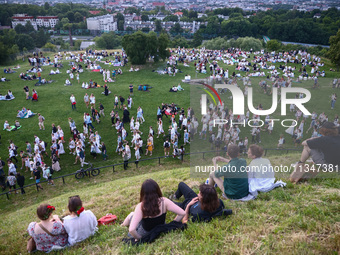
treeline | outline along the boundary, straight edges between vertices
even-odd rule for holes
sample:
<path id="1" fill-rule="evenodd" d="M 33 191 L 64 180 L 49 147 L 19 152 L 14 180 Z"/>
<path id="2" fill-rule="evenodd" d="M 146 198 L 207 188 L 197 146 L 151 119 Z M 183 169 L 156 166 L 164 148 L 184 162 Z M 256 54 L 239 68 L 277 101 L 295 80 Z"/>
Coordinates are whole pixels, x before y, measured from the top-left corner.
<path id="1" fill-rule="evenodd" d="M 200 31 L 204 37 L 205 34 L 214 34 L 217 36 L 227 36 L 228 38 L 250 36 L 260 38 L 265 35 L 271 38 L 283 41 L 307 43 L 315 44 L 328 45 L 330 36 L 335 35 L 340 27 L 340 11 L 335 8 L 331 8 L 326 11 L 314 10 L 310 12 L 302 12 L 295 10 L 270 10 L 265 12 L 261 11 L 255 13 L 246 13 L 239 9 L 226 9 L 217 9 L 208 13 L 207 22 L 207 26 L 201 26 Z M 219 14 L 230 17 L 227 21 L 215 16 Z M 317 14 L 320 14 L 319 18 L 313 17 Z M 249 18 L 245 17 L 248 14 Z"/>

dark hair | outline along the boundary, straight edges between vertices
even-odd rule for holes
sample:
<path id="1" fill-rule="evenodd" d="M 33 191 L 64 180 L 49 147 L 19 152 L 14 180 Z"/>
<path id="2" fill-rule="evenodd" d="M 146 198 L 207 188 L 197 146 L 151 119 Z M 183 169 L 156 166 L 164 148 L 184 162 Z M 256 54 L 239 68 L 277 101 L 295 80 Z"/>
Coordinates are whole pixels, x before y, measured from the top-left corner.
<path id="1" fill-rule="evenodd" d="M 46 204 L 41 204 L 37 209 L 37 215 L 39 219 L 43 220 L 47 220 L 50 216 L 52 214 L 53 210 L 46 208 L 51 205 L 49 204 L 48 204 L 44 203 Z"/>
<path id="2" fill-rule="evenodd" d="M 261 157 L 262 156 L 264 151 L 262 147 L 258 145 L 254 144 L 253 144 L 249 146 L 249 148 L 251 152 L 251 154 L 255 156 L 257 158 Z"/>
<path id="3" fill-rule="evenodd" d="M 336 128 L 331 128 L 321 127 L 319 131 L 320 133 L 321 134 L 325 136 L 337 136 L 338 134 L 338 128 L 334 127 Z"/>
<path id="4" fill-rule="evenodd" d="M 200 201 L 202 210 L 207 211 L 211 213 L 215 211 L 216 211 L 220 204 L 216 190 L 214 187 L 206 184 L 201 184 L 199 187 L 200 195 L 201 193 L 202 198 Z"/>
<path id="5" fill-rule="evenodd" d="M 69 198 L 68 208 L 71 213 L 73 212 L 77 212 L 82 206 L 82 202 L 79 196 L 73 196 Z"/>
<path id="6" fill-rule="evenodd" d="M 147 179 L 147 180 L 143 182 L 140 193 L 140 200 L 142 208 L 143 217 L 151 216 L 157 216 L 160 212 L 159 206 L 160 202 L 160 198 L 162 197 L 162 193 L 160 189 L 158 184 L 155 181 L 151 179 Z"/>
<path id="7" fill-rule="evenodd" d="M 236 158 L 239 154 L 239 147 L 237 145 L 233 144 L 232 144 L 228 146 L 227 151 L 228 155 L 232 158 Z"/>

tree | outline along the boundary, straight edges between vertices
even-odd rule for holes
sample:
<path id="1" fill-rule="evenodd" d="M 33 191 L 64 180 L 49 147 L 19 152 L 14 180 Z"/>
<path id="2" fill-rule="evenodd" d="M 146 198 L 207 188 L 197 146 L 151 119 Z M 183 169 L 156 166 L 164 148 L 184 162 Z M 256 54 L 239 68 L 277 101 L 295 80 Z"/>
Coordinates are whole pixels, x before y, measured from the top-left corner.
<path id="1" fill-rule="evenodd" d="M 83 22 L 83 15 L 81 13 L 77 12 L 74 14 L 74 22 L 79 23 L 79 22 Z"/>
<path id="2" fill-rule="evenodd" d="M 176 15 L 168 15 L 170 16 L 166 16 L 163 21 L 167 22 L 166 21 L 178 22 L 178 16 Z"/>
<path id="3" fill-rule="evenodd" d="M 133 28 L 129 26 L 127 28 L 126 26 L 126 31 L 133 31 Z"/>
<path id="4" fill-rule="evenodd" d="M 192 42 L 192 46 L 195 47 L 197 47 L 201 45 L 203 40 L 203 38 L 200 32 L 198 31 L 197 30 L 194 34 Z"/>
<path id="5" fill-rule="evenodd" d="M 118 30 L 120 31 L 124 31 L 124 18 L 123 14 L 119 13 L 117 13 L 116 17 Z"/>
<path id="6" fill-rule="evenodd" d="M 189 11 L 188 16 L 190 19 L 195 19 L 199 16 L 198 15 L 197 11 L 191 11 L 193 10 Z"/>
<path id="7" fill-rule="evenodd" d="M 20 50 L 23 50 L 23 48 L 27 48 L 27 50 L 31 50 L 35 48 L 35 45 L 33 39 L 30 35 L 18 34 L 15 38 L 15 42 L 18 46 Z"/>
<path id="8" fill-rule="evenodd" d="M 183 30 L 178 22 L 172 27 L 171 26 L 170 33 L 174 34 L 178 34 L 183 32 Z"/>
<path id="9" fill-rule="evenodd" d="M 146 34 L 140 31 L 138 31 L 133 34 L 124 36 L 122 41 L 122 45 L 125 51 L 129 57 L 129 59 L 131 62 L 131 64 L 136 65 L 136 64 L 141 65 L 146 63 L 146 60 L 148 56 L 148 54 L 146 46 L 147 42 L 146 38 L 147 38 Z"/>
<path id="10" fill-rule="evenodd" d="M 138 31 L 130 35 L 125 35 L 122 41 L 122 45 L 129 58 L 129 61 L 134 65 L 139 64 L 137 65 L 145 64 L 147 59 L 150 57 L 154 57 L 154 61 L 158 62 L 159 58 L 164 59 L 169 56 L 169 52 L 167 50 L 169 40 L 167 35 L 162 33 L 158 38 L 156 33 L 152 31 L 147 34 L 140 31 Z"/>
<path id="11" fill-rule="evenodd" d="M 330 42 L 330 48 L 328 52 L 328 56 L 330 59 L 332 63 L 336 65 L 338 70 L 339 70 L 340 64 L 340 29 L 339 29 L 336 35 L 330 37 L 329 44 Z"/>
<path id="12" fill-rule="evenodd" d="M 151 30 L 150 29 L 149 27 L 145 27 L 141 29 L 142 32 L 147 33 Z"/>
<path id="13" fill-rule="evenodd" d="M 49 43 L 47 43 L 41 48 L 48 49 L 49 49 L 53 51 L 57 48 L 56 47 L 54 44 L 47 42 Z"/>
<path id="14" fill-rule="evenodd" d="M 272 51 L 276 51 L 280 49 L 281 47 L 281 43 L 277 40 L 273 39 L 275 40 L 272 40 L 268 41 L 266 45 L 268 47 L 266 48 Z"/>
<path id="15" fill-rule="evenodd" d="M 141 20 L 145 22 L 148 21 L 149 21 L 149 16 L 145 14 L 142 14 L 141 16 Z"/>
<path id="16" fill-rule="evenodd" d="M 121 37 L 120 37 L 113 32 L 112 31 L 108 33 L 106 33 L 104 34 L 99 37 L 94 38 L 94 40 L 96 44 L 96 48 L 101 49 L 114 49 L 121 45 Z"/>
<path id="17" fill-rule="evenodd" d="M 162 28 L 161 21 L 157 19 L 155 21 L 155 32 L 161 32 L 162 30 Z"/>
<path id="18" fill-rule="evenodd" d="M 35 30 L 33 26 L 30 21 L 27 21 L 25 25 L 26 34 L 27 33 L 34 32 Z"/>
<path id="19" fill-rule="evenodd" d="M 164 60 L 168 57 L 169 57 L 170 53 L 167 49 L 169 42 L 169 38 L 167 34 L 162 32 L 158 39 L 158 51 L 160 58 Z"/>
<path id="20" fill-rule="evenodd" d="M 15 30 L 17 34 L 22 34 L 26 33 L 26 29 L 25 26 L 21 25 L 23 24 L 18 24 L 15 26 Z"/>

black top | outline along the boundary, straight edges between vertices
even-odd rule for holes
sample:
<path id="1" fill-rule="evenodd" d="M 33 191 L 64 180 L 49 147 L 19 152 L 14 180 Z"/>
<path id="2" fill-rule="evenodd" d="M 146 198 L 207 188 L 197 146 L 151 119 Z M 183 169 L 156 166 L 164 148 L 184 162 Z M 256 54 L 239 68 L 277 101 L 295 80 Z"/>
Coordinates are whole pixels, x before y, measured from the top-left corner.
<path id="1" fill-rule="evenodd" d="M 34 176 L 37 178 L 35 179 L 40 179 L 41 177 L 40 171 L 38 170 L 36 171 L 34 171 Z"/>
<path id="2" fill-rule="evenodd" d="M 224 204 L 222 200 L 218 200 L 220 201 L 220 204 L 216 211 L 215 211 L 211 213 L 207 211 L 205 211 L 201 209 L 201 205 L 199 201 L 197 202 L 191 206 L 189 211 L 192 216 L 192 222 L 199 221 L 210 221 L 212 217 L 214 217 L 215 214 L 217 214 L 224 209 Z"/>
<path id="3" fill-rule="evenodd" d="M 24 186 L 25 178 L 25 177 L 21 175 L 17 177 L 17 182 L 19 186 Z"/>
<path id="4" fill-rule="evenodd" d="M 141 221 L 142 226 L 145 231 L 150 231 L 155 227 L 157 226 L 165 223 L 166 213 L 166 212 L 156 217 L 152 218 L 143 218 Z"/>
<path id="5" fill-rule="evenodd" d="M 328 164 L 339 165 L 340 165 L 340 137 L 339 135 L 337 136 L 324 136 L 309 140 L 307 142 L 308 147 L 312 149 L 318 149 L 323 152 L 325 159 Z"/>
<path id="6" fill-rule="evenodd" d="M 130 121 L 130 117 L 129 116 L 130 114 L 128 110 L 126 109 L 124 109 L 123 114 L 123 123 L 129 123 Z"/>

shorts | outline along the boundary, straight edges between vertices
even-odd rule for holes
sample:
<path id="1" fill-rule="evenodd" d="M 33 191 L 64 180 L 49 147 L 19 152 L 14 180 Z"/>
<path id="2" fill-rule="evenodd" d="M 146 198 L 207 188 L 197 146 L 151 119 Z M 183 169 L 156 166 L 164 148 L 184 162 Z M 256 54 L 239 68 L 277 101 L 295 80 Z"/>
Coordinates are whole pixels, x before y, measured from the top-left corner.
<path id="1" fill-rule="evenodd" d="M 114 105 L 117 106 L 118 106 L 118 102 L 115 102 Z"/>
<path id="2" fill-rule="evenodd" d="M 311 149 L 310 154 L 310 155 L 312 159 L 315 164 L 327 164 L 325 159 L 324 156 L 323 152 L 317 149 Z"/>
<path id="3" fill-rule="evenodd" d="M 141 221 L 140 221 L 137 226 L 136 229 L 136 233 L 137 231 L 138 235 L 142 237 L 148 234 L 149 232 L 144 229 L 142 225 Z M 129 232 L 128 235 L 129 237 L 133 237 Z M 131 222 L 133 217 L 134 216 L 131 216 L 130 221 Z"/>
<path id="4" fill-rule="evenodd" d="M 52 180 L 52 176 L 50 176 L 49 175 L 48 180 Z"/>
<path id="5" fill-rule="evenodd" d="M 40 183 L 40 179 L 36 179 L 36 184 L 39 184 Z"/>

